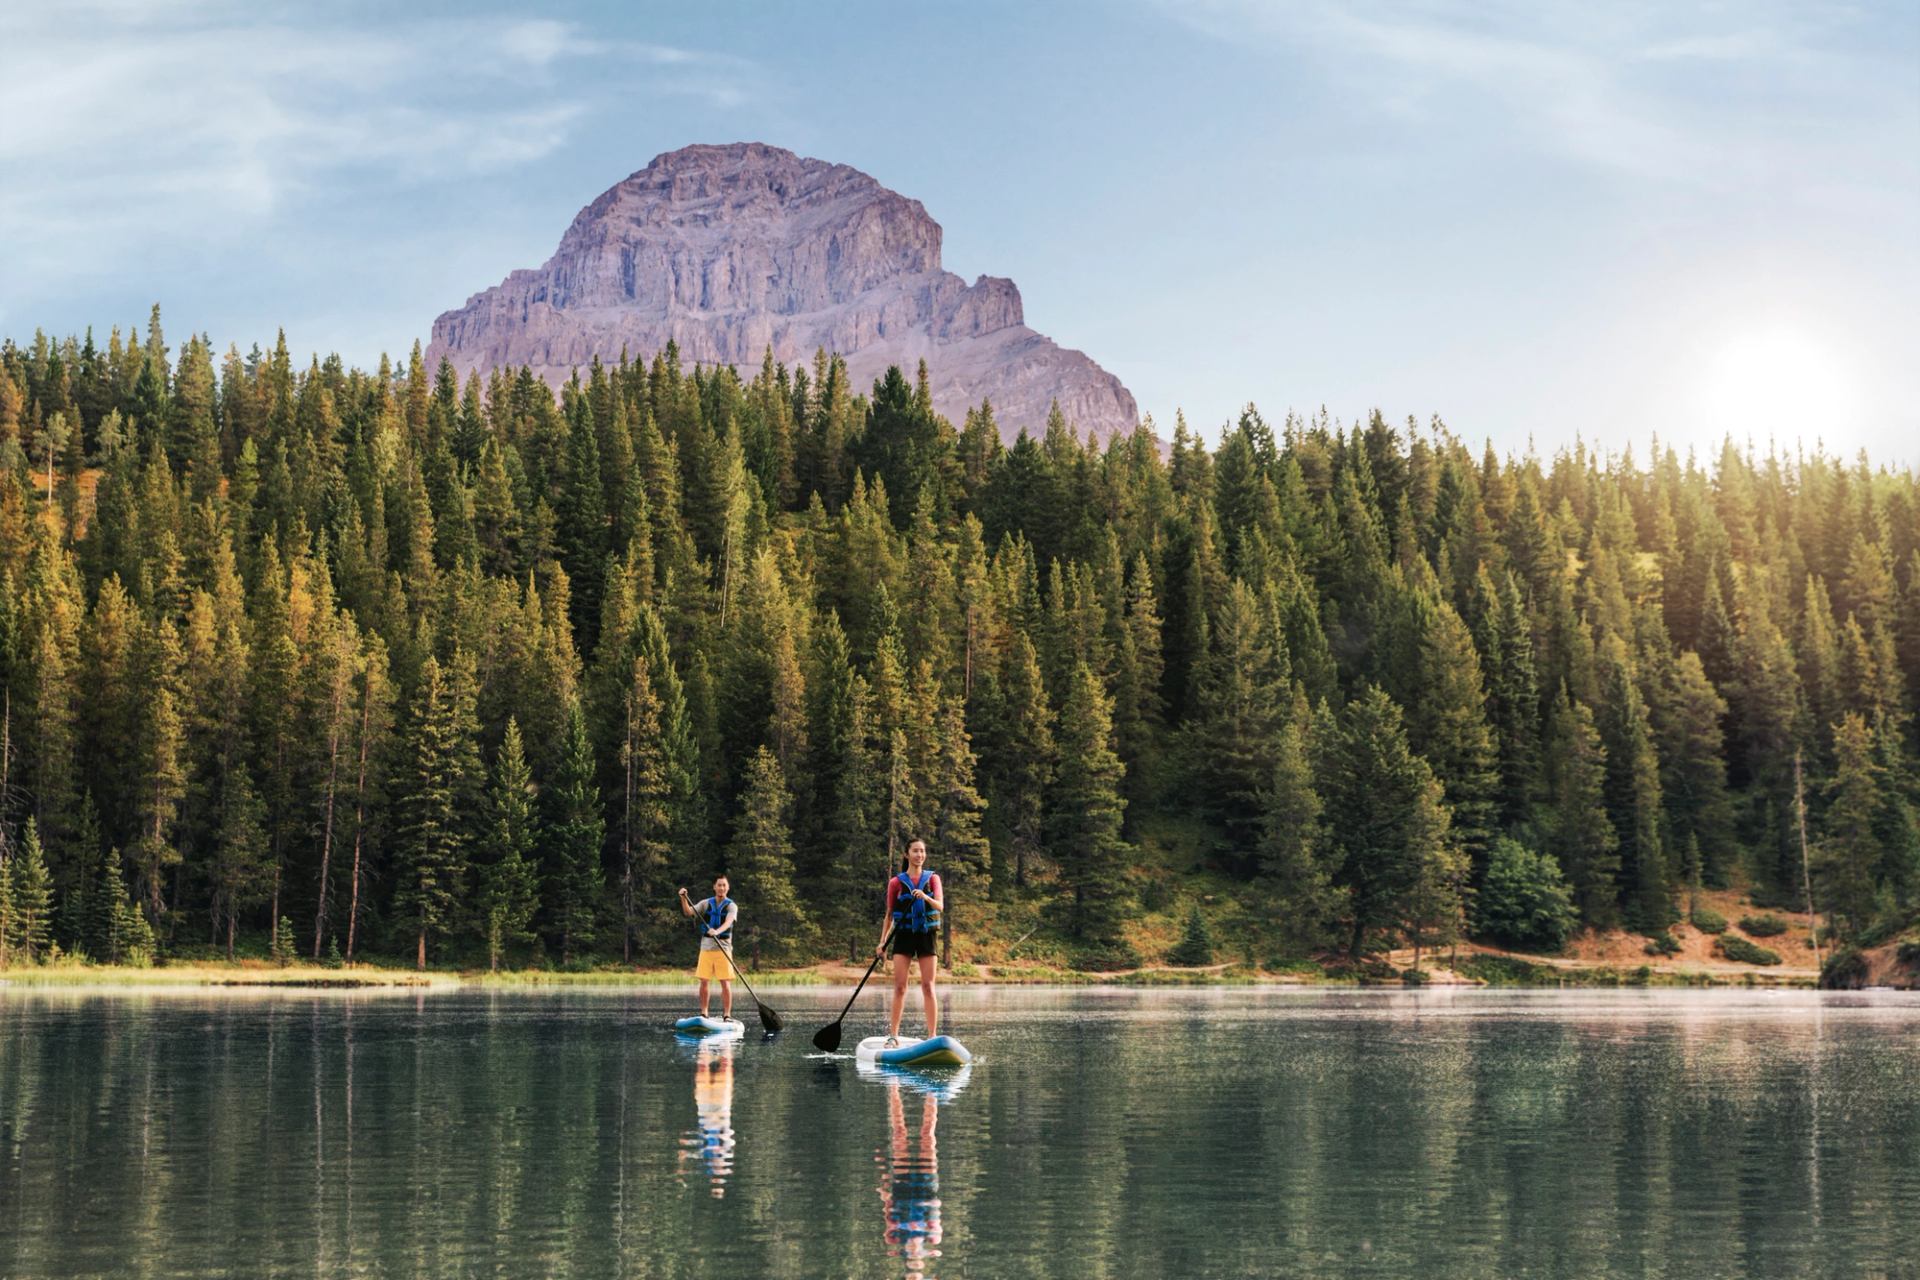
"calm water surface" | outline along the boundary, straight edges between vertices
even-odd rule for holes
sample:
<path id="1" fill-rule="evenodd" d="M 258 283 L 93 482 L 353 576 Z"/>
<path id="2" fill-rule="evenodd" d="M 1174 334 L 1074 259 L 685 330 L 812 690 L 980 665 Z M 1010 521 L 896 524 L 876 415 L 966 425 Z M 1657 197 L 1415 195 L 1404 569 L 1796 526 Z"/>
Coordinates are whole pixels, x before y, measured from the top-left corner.
<path id="1" fill-rule="evenodd" d="M 789 1020 L 783 1038 L 694 1045 L 662 1028 L 685 1005 L 678 993 L 255 994 L 38 992 L 0 987 L 0 1276 L 1119 1276 L 1920 1276 L 1920 999 L 1909 995 L 1667 991 L 1487 992 L 956 990 L 947 1017 L 979 1059 L 962 1074 L 880 1074 L 813 1053 L 808 1036 L 844 1002 L 846 990 L 761 991 Z M 847 1025 L 846 1046 L 875 1029 L 881 1003 L 870 991 Z"/>

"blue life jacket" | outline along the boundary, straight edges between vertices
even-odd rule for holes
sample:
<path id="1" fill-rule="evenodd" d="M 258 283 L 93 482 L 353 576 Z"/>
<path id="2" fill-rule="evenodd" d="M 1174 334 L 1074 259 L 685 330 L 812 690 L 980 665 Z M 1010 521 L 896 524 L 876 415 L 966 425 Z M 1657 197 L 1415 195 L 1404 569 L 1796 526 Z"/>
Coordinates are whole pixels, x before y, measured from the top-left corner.
<path id="1" fill-rule="evenodd" d="M 707 937 L 706 929 L 719 929 L 726 919 L 728 906 L 732 905 L 729 898 L 709 899 L 705 923 L 700 928 L 700 936 Z M 731 935 L 731 926 L 716 935 L 718 941 L 730 940 Z"/>
<path id="2" fill-rule="evenodd" d="M 923 871 L 920 881 L 916 884 L 908 872 L 903 871 L 897 876 L 902 888 L 895 900 L 896 904 L 892 916 L 896 929 L 917 932 L 926 932 L 938 929 L 940 925 L 940 911 L 918 898 L 912 897 L 909 890 L 918 889 L 924 891 L 934 875 L 931 871 Z"/>

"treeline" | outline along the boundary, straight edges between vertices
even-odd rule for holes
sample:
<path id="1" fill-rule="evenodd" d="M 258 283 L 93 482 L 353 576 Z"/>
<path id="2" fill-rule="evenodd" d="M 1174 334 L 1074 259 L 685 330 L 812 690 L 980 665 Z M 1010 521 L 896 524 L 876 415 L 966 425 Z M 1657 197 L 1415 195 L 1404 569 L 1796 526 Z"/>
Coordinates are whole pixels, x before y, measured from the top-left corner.
<path id="1" fill-rule="evenodd" d="M 1845 936 L 1903 925 L 1920 890 L 1913 709 L 1920 673 L 1920 485 L 1913 472 L 1725 448 L 1712 471 L 1673 455 L 1478 457 L 1440 424 L 1266 422 L 1250 407 L 1211 451 L 1179 423 L 1166 452 L 1149 425 L 1100 446 L 1060 419 L 1004 448 L 987 404 L 954 429 L 899 369 L 863 390 L 825 353 L 806 367 L 683 370 L 675 353 L 584 370 L 557 395 L 523 369 L 460 382 L 449 367 L 353 370 L 333 358 L 296 369 L 286 346 L 218 356 L 203 336 L 170 351 L 156 309 L 146 333 L 0 347 L 0 947 L 16 961 L 62 951 L 135 962 L 269 937 L 280 954 L 562 964 L 679 956 L 686 938 L 671 890 L 728 869 L 764 952 L 801 959 L 871 932 L 884 870 L 913 836 L 928 839 L 960 935 L 987 933 L 1003 904 L 1041 905 L 1042 928 L 1088 963 L 1125 962 L 1151 878 L 1138 850 L 1164 828 L 1204 832 L 1209 868 L 1236 879 L 1260 959 L 1477 933 L 1550 946 L 1580 922 L 1662 931 L 1697 886 L 1741 882 L 1784 904 L 1804 900 L 1796 779 L 1803 776 L 1814 902 Z"/>

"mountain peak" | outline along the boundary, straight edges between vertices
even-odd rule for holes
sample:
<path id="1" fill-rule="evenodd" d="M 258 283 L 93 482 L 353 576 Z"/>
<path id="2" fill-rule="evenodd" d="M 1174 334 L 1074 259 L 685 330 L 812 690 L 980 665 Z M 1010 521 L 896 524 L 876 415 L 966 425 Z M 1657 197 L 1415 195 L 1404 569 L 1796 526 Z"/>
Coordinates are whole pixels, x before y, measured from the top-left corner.
<path id="1" fill-rule="evenodd" d="M 1020 292 L 1011 280 L 982 275 L 971 287 L 941 266 L 941 228 L 919 202 L 896 193 L 861 171 L 758 142 L 692 145 L 662 154 L 583 208 L 543 267 L 518 271 L 435 320 L 428 359 L 448 358 L 460 372 L 524 364 L 555 385 L 594 359 L 657 351 L 673 340 L 688 361 L 751 367 L 770 346 L 778 360 L 799 364 L 821 347 L 844 357 L 857 387 L 865 387 L 894 363 L 908 370 L 927 360 L 937 410 L 955 421 L 985 397 L 1005 432 L 1041 427 L 1056 398 L 1070 421 L 1103 435 L 1132 428 L 1137 412 L 1130 393 L 1092 360 L 1026 327 Z"/>

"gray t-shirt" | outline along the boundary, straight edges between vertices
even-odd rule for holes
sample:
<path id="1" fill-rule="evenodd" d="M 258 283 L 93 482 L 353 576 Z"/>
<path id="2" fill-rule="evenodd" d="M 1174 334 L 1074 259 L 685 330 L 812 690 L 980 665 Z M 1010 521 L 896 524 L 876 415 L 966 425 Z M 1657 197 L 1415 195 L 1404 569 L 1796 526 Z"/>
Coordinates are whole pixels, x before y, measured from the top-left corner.
<path id="1" fill-rule="evenodd" d="M 727 940 L 724 944 L 704 932 L 710 909 L 714 899 L 710 896 L 693 904 L 696 921 L 703 931 L 700 937 L 700 950 L 725 950 L 730 956 L 731 950 L 731 939 Z M 738 913 L 738 902 L 729 898 L 727 910 L 721 932 L 727 932 L 735 923 Z"/>

